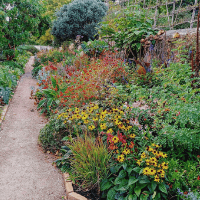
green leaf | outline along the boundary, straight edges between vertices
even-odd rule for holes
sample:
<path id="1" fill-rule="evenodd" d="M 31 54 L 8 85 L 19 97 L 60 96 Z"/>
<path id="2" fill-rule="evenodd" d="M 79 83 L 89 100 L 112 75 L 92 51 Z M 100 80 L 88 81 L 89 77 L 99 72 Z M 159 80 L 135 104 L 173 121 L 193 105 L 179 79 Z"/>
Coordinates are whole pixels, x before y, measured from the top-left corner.
<path id="1" fill-rule="evenodd" d="M 141 43 L 136 43 L 136 46 L 138 50 L 141 48 Z"/>
<path id="2" fill-rule="evenodd" d="M 134 188 L 134 191 L 139 198 L 141 192 L 141 188 L 137 186 Z"/>
<path id="3" fill-rule="evenodd" d="M 130 167 L 126 169 L 128 173 L 129 176 L 132 171 L 134 169 L 131 167 Z"/>
<path id="4" fill-rule="evenodd" d="M 141 170 L 140 167 L 136 167 L 132 169 L 134 170 L 133 171 L 137 172 L 138 174 Z"/>
<path id="5" fill-rule="evenodd" d="M 115 185 L 117 185 L 121 183 L 122 182 L 122 178 L 118 177 L 117 177 L 114 182 Z"/>
<path id="6" fill-rule="evenodd" d="M 120 178 L 125 178 L 127 174 L 128 173 L 124 170 L 121 170 L 118 176 Z"/>
<path id="7" fill-rule="evenodd" d="M 148 184 L 148 188 L 151 194 L 152 193 L 155 191 L 155 190 L 157 186 L 157 183 L 153 181 L 152 180 L 151 184 Z"/>
<path id="8" fill-rule="evenodd" d="M 102 181 L 100 187 L 101 191 L 107 190 L 108 189 L 112 186 L 114 185 L 107 179 L 106 179 Z"/>
<path id="9" fill-rule="evenodd" d="M 123 163 L 123 165 L 122 165 L 124 169 L 125 171 L 127 167 L 127 163 Z"/>
<path id="10" fill-rule="evenodd" d="M 129 194 L 128 196 L 128 200 L 137 200 L 137 196 L 135 194 L 133 195 L 134 194 Z"/>
<path id="11" fill-rule="evenodd" d="M 157 193 L 155 197 L 155 200 L 160 200 L 161 198 L 161 197 L 160 193 Z"/>
<path id="12" fill-rule="evenodd" d="M 132 175 L 129 179 L 128 185 L 130 186 L 131 185 L 137 182 L 139 180 L 135 177 L 133 176 Z"/>
<path id="13" fill-rule="evenodd" d="M 39 109 L 46 103 L 46 99 L 44 99 L 40 101 L 37 107 L 37 109 Z"/>
<path id="14" fill-rule="evenodd" d="M 148 177 L 146 176 L 142 176 L 139 181 L 140 184 L 150 183 L 150 181 Z"/>
<path id="15" fill-rule="evenodd" d="M 115 199 L 116 191 L 115 192 L 114 188 L 111 188 L 108 192 L 107 196 L 107 200 L 114 200 Z"/>
<path id="16" fill-rule="evenodd" d="M 61 140 L 64 141 L 68 141 L 70 139 L 68 138 L 70 137 L 66 136 Z"/>
<path id="17" fill-rule="evenodd" d="M 57 85 L 56 82 L 55 78 L 52 76 L 51 79 L 53 87 L 56 88 Z"/>
<path id="18" fill-rule="evenodd" d="M 162 183 L 161 184 L 160 183 L 158 187 L 160 191 L 166 194 L 167 194 L 167 190 L 165 185 L 166 184 Z"/>
<path id="19" fill-rule="evenodd" d="M 52 98 L 49 98 L 47 104 L 47 109 L 48 111 L 50 107 L 51 107 L 53 100 Z"/>
<path id="20" fill-rule="evenodd" d="M 112 174 L 114 174 L 118 172 L 121 167 L 121 165 L 117 165 L 110 167 L 110 170 Z"/>
<path id="21" fill-rule="evenodd" d="M 137 182 L 137 185 L 134 189 L 134 191 L 139 198 L 141 191 L 144 187 L 146 187 L 147 184 L 138 184 Z"/>
<path id="22" fill-rule="evenodd" d="M 149 195 L 148 194 L 146 195 L 142 194 L 140 197 L 140 200 L 147 200 Z"/>

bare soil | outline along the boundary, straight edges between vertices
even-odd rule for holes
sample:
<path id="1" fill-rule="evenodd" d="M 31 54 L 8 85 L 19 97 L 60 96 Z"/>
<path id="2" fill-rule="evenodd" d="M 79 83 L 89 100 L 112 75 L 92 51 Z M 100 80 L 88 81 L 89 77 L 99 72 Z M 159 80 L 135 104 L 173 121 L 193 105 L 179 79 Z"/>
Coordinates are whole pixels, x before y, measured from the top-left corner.
<path id="1" fill-rule="evenodd" d="M 59 170 L 52 165 L 53 158 L 49 155 L 42 152 L 38 146 L 38 137 L 40 129 L 44 126 L 47 121 L 44 117 L 40 116 L 34 104 L 34 100 L 30 99 L 31 87 L 36 87 L 37 80 L 32 79 L 31 75 L 32 65 L 34 61 L 34 57 L 31 57 L 26 66 L 25 73 L 22 77 L 17 88 L 12 100 L 11 101 L 4 121 L 1 128 L 0 135 L 0 200 L 57 200 L 62 199 L 62 196 L 66 196 L 63 177 Z"/>

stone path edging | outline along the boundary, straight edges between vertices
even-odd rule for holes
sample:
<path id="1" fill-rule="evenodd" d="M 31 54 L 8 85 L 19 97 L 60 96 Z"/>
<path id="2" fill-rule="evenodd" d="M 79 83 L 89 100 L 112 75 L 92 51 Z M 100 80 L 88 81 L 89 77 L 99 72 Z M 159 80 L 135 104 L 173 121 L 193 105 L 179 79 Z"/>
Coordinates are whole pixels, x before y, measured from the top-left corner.
<path id="1" fill-rule="evenodd" d="M 67 198 L 67 200 L 86 200 L 88 199 L 83 196 L 75 192 L 74 192 L 72 184 L 72 181 L 71 181 L 68 173 L 63 173 L 63 177 L 64 179 L 66 192 Z"/>

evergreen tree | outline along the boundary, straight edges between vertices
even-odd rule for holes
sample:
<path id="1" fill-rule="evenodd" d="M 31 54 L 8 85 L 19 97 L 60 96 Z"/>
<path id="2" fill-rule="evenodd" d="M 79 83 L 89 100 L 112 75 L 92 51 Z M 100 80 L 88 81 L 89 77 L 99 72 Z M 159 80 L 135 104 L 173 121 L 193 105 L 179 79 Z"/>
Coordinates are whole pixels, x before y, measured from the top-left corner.
<path id="1" fill-rule="evenodd" d="M 95 35 L 97 32 L 96 28 L 98 24 L 106 14 L 107 8 L 106 4 L 99 0 L 76 0 L 71 3 L 67 5 L 64 5 L 57 13 L 57 20 L 55 20 L 53 24 L 52 33 L 59 41 L 60 42 L 71 39 L 75 39 L 77 35 L 82 35 L 84 41 L 88 41 L 89 39 L 93 40 Z"/>

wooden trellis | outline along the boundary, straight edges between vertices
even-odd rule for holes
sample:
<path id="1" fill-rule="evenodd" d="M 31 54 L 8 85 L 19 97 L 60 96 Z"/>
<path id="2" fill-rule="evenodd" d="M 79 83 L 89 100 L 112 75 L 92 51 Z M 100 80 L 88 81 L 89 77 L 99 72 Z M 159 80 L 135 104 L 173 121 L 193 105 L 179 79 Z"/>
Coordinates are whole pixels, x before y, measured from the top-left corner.
<path id="1" fill-rule="evenodd" d="M 143 8 L 147 10 L 148 13 L 151 13 L 151 16 L 154 21 L 153 27 L 156 28 L 164 28 L 172 30 L 173 29 L 178 25 L 184 24 L 186 23 L 190 24 L 188 28 L 193 28 L 194 26 L 194 22 L 197 22 L 197 16 L 196 12 L 198 8 L 198 0 L 193 0 L 193 5 L 189 5 L 185 6 L 183 4 L 183 0 L 152 0 L 148 1 L 148 5 L 146 0 L 116 0 L 115 3 L 121 5 L 121 9 L 123 10 L 125 8 L 130 5 L 134 5 L 138 4 L 142 5 Z M 161 14 L 159 13 L 159 9 L 164 9 L 165 6 L 166 14 Z M 162 23 L 161 24 L 162 20 L 166 21 Z M 182 17 L 185 16 L 185 18 Z"/>

